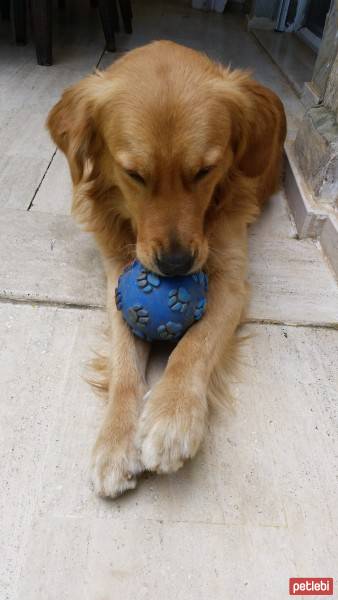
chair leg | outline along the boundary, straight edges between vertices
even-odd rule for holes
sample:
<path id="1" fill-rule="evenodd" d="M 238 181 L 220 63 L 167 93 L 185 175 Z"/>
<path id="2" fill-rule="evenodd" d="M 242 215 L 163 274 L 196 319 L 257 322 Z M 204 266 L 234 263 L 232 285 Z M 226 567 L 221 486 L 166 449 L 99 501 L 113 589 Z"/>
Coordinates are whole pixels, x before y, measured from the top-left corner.
<path id="1" fill-rule="evenodd" d="M 12 24 L 15 43 L 18 45 L 25 45 L 27 42 L 27 37 L 26 14 L 26 0 L 11 0 L 11 4 Z"/>
<path id="2" fill-rule="evenodd" d="M 130 0 L 119 0 L 119 4 L 124 27 L 126 33 L 131 34 L 132 32 L 132 13 L 131 4 Z"/>
<path id="3" fill-rule="evenodd" d="M 31 0 L 30 3 L 32 24 L 35 40 L 37 60 L 39 65 L 47 66 L 52 65 L 53 60 L 52 55 L 52 0 Z"/>
<path id="4" fill-rule="evenodd" d="M 58 0 L 58 9 L 63 10 L 66 8 L 66 1 L 64 0 Z"/>
<path id="5" fill-rule="evenodd" d="M 116 50 L 115 39 L 115 31 L 119 31 L 119 24 L 116 0 L 98 0 L 98 7 L 103 29 L 106 42 L 106 49 L 111 52 L 113 52 Z"/>
<path id="6" fill-rule="evenodd" d="M 0 0 L 0 10 L 1 18 L 4 20 L 9 20 L 10 18 L 10 0 Z"/>

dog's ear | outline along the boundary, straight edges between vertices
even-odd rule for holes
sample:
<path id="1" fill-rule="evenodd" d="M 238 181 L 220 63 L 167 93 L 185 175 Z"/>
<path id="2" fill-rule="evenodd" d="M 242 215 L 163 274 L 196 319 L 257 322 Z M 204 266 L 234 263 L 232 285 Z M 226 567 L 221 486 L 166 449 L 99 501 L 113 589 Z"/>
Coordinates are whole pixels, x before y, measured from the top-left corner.
<path id="1" fill-rule="evenodd" d="M 102 143 L 96 122 L 105 79 L 99 74 L 88 77 L 66 90 L 59 101 L 49 113 L 46 125 L 54 142 L 64 153 L 68 160 L 73 183 L 77 184 L 81 181 L 87 163 L 93 163 Z"/>
<path id="2" fill-rule="evenodd" d="M 285 138 L 286 128 L 286 122 L 284 110 L 282 103 L 276 94 L 269 89 L 259 84 L 251 78 L 249 74 L 241 71 L 224 71 L 225 86 L 225 97 L 227 105 L 230 110 L 231 132 L 231 142 L 234 155 L 234 165 L 248 177 L 257 177 L 264 172 L 275 152 L 279 152 Z"/>

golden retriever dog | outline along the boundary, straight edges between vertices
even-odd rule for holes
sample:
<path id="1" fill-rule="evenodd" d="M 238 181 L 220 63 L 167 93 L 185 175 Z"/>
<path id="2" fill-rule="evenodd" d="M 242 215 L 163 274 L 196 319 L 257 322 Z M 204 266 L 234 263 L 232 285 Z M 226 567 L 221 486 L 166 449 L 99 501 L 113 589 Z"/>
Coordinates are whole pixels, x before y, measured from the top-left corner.
<path id="1" fill-rule="evenodd" d="M 247 230 L 265 201 L 279 186 L 286 125 L 282 103 L 274 93 L 253 80 L 247 72 L 225 68 L 196 51 L 168 41 L 158 41 L 127 53 L 104 72 L 97 72 L 66 90 L 49 115 L 47 125 L 54 141 L 67 157 L 73 183 L 73 213 L 94 234 L 105 264 L 108 286 L 109 346 L 106 414 L 93 452 L 92 481 L 97 495 L 114 497 L 135 486 L 138 474 L 145 470 L 166 473 L 174 472 L 195 455 L 202 441 L 208 413 L 208 389 L 228 354 L 235 331 L 241 320 L 247 299 Z M 114 291 L 120 271 L 136 256 L 147 269 L 163 275 L 182 275 L 204 268 L 209 274 L 208 304 L 205 316 L 188 330 L 172 351 L 163 375 L 149 393 L 145 375 L 150 345 L 134 337 L 114 305 Z"/>

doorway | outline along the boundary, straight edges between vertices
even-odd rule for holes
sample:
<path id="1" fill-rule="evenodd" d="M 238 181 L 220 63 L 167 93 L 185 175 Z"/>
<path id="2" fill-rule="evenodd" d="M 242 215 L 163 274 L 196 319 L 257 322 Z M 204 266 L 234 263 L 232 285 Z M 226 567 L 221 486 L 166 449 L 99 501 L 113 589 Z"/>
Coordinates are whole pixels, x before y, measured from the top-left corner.
<path id="1" fill-rule="evenodd" d="M 276 31 L 283 32 L 295 32 L 308 45 L 317 53 L 323 36 L 326 16 L 330 8 L 331 0 L 280 0 L 278 8 L 276 23 Z"/>

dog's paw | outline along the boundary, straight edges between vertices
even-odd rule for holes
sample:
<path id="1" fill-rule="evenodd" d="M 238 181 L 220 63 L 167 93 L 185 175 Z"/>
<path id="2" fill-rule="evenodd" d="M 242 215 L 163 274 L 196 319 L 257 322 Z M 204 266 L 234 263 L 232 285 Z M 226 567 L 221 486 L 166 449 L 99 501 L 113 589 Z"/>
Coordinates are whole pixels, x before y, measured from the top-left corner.
<path id="1" fill-rule="evenodd" d="M 110 442 L 99 439 L 94 448 L 91 469 L 91 479 L 94 490 L 96 494 L 102 497 L 107 497 L 116 498 L 128 490 L 135 489 L 137 482 L 136 476 L 143 470 L 138 453 L 130 440 L 126 439 L 115 445 Z"/>
<path id="2" fill-rule="evenodd" d="M 204 435 L 207 407 L 205 398 L 196 396 L 186 390 L 173 390 L 168 392 L 168 388 L 164 390 L 159 383 L 150 394 L 145 404 L 137 433 L 137 444 L 140 449 L 142 463 L 145 469 L 159 473 L 169 473 L 177 471 L 183 465 L 184 461 L 194 457 L 201 443 Z"/>

